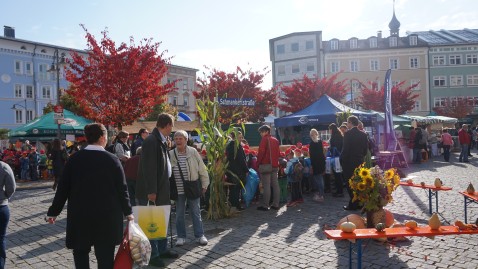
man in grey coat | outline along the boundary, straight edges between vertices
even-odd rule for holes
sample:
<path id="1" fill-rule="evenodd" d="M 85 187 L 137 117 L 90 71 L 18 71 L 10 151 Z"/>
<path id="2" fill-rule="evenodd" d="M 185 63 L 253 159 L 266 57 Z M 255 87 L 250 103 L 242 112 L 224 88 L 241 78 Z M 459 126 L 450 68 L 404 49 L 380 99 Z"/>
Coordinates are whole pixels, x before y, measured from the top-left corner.
<path id="1" fill-rule="evenodd" d="M 158 117 L 156 125 L 151 134 L 143 142 L 138 174 L 138 178 L 136 184 L 136 197 L 140 205 L 147 205 L 149 202 L 158 206 L 170 204 L 170 193 L 169 178 L 172 172 L 171 165 L 168 154 L 167 138 L 171 133 L 174 124 L 172 115 L 165 113 L 161 113 Z M 149 266 L 164 267 L 163 258 L 177 258 L 178 254 L 167 250 L 167 239 L 151 240 L 152 251 Z"/>

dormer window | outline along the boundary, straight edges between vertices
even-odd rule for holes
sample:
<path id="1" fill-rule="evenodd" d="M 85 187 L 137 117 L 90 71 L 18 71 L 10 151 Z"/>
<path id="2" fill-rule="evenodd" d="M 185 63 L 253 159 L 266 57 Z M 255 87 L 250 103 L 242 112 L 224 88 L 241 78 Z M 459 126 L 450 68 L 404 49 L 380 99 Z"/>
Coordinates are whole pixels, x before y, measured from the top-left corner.
<path id="1" fill-rule="evenodd" d="M 409 38 L 409 45 L 412 46 L 416 46 L 418 42 L 418 38 L 417 35 L 410 35 Z"/>
<path id="2" fill-rule="evenodd" d="M 42 49 L 41 52 L 42 53 L 46 53 L 46 49 Z"/>
<path id="3" fill-rule="evenodd" d="M 358 40 L 355 38 L 351 39 L 350 40 L 350 49 L 355 49 L 357 48 L 357 44 Z"/>
<path id="4" fill-rule="evenodd" d="M 26 50 L 26 46 L 22 45 L 21 48 L 22 50 Z"/>
<path id="5" fill-rule="evenodd" d="M 398 41 L 397 37 L 393 36 L 389 38 L 389 46 L 392 47 L 397 47 L 398 45 Z"/>
<path id="6" fill-rule="evenodd" d="M 330 49 L 333 50 L 338 50 L 339 48 L 339 44 L 338 40 L 331 40 L 330 43 Z"/>
<path id="7" fill-rule="evenodd" d="M 369 40 L 369 47 L 372 48 L 377 48 L 378 42 L 377 38 L 375 37 L 371 37 Z"/>

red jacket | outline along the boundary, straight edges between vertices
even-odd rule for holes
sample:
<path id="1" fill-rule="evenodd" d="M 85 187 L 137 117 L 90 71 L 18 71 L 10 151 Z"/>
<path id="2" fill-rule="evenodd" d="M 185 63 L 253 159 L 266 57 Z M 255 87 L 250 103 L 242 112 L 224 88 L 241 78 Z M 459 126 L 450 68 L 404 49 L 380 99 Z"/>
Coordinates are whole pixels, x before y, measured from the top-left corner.
<path id="1" fill-rule="evenodd" d="M 279 158 L 280 154 L 279 145 L 279 141 L 275 138 L 269 134 L 262 137 L 259 147 L 259 150 L 257 159 L 257 163 L 258 165 L 263 164 L 272 164 L 272 167 L 279 167 Z M 269 142 L 270 144 L 270 151 L 269 148 Z"/>
<path id="2" fill-rule="evenodd" d="M 471 143 L 471 139 L 468 133 L 462 127 L 458 133 L 459 142 L 461 145 L 465 144 L 469 144 Z"/>

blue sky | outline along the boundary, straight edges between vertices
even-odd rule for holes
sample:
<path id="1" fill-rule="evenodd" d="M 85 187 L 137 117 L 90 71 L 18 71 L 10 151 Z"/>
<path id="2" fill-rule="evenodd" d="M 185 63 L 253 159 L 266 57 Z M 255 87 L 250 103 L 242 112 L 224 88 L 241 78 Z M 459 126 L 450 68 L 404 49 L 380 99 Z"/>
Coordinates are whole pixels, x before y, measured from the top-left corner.
<path id="1" fill-rule="evenodd" d="M 107 27 L 111 38 L 117 42 L 128 42 L 131 35 L 138 42 L 143 38 L 151 38 L 155 41 L 162 42 L 161 49 L 167 51 L 166 56 L 173 57 L 170 63 L 200 69 L 197 76 L 202 76 L 204 65 L 231 72 L 237 66 L 259 70 L 270 66 L 268 40 L 273 38 L 294 32 L 323 31 L 323 40 L 329 40 L 333 38 L 346 39 L 351 37 L 364 38 L 375 35 L 380 29 L 385 37 L 389 34 L 388 24 L 392 16 L 393 0 L 335 0 L 331 1 L 319 0 L 244 0 L 240 1 L 214 0 L 145 0 L 129 1 L 123 0 L 43 1 L 33 0 L 11 1 L 4 0 L 0 6 L 0 24 L 15 27 L 17 38 L 80 49 L 86 49 L 86 42 L 80 22 L 99 39 L 102 31 Z M 401 23 L 400 34 L 405 35 L 406 31 L 413 31 L 469 28 L 478 30 L 478 0 L 397 0 L 395 4 L 396 16 Z M 272 79 L 268 74 L 263 85 L 264 89 L 272 85 Z"/>

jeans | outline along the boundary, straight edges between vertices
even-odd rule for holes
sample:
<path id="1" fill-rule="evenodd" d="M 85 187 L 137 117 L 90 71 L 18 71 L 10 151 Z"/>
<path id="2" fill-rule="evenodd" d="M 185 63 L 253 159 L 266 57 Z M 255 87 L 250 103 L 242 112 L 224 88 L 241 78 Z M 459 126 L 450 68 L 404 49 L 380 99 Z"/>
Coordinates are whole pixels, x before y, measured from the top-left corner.
<path id="1" fill-rule="evenodd" d="M 178 238 L 186 238 L 185 214 L 186 202 L 189 209 L 189 213 L 191 216 L 193 224 L 194 234 L 195 238 L 199 238 L 204 235 L 203 225 L 202 222 L 200 208 L 200 198 L 195 199 L 191 200 L 186 198 L 185 194 L 179 194 L 176 203 L 176 227 Z"/>
<path id="2" fill-rule="evenodd" d="M 2 205 L 4 206 L 0 206 L 0 269 L 2 269 L 5 267 L 6 253 L 6 239 L 5 241 L 7 227 L 9 220 L 10 217 L 10 213 L 8 205 Z"/>
<path id="3" fill-rule="evenodd" d="M 466 161 L 468 161 L 468 146 L 470 145 L 466 144 L 461 144 L 461 150 L 459 158 L 460 163 L 462 161 L 468 162 Z"/>
<path id="4" fill-rule="evenodd" d="M 338 194 L 343 194 L 343 187 L 344 185 L 342 173 L 338 173 L 334 171 L 334 180 L 336 192 Z"/>
<path id="5" fill-rule="evenodd" d="M 450 145 L 443 145 L 444 153 L 444 157 L 445 161 L 447 161 L 448 162 L 450 158 Z"/>
<path id="6" fill-rule="evenodd" d="M 94 245 L 95 254 L 97 261 L 98 265 L 98 269 L 109 269 L 113 268 L 114 263 L 115 245 Z M 75 266 L 76 269 L 90 269 L 89 262 L 89 252 L 91 251 L 91 247 L 87 249 L 74 249 L 73 254 Z"/>
<path id="7" fill-rule="evenodd" d="M 272 171 L 272 173 L 268 174 L 260 174 L 260 179 L 262 183 L 263 187 L 263 197 L 262 206 L 266 208 L 269 208 L 269 204 L 271 196 L 271 186 L 272 188 L 272 198 L 273 196 L 272 206 L 279 207 L 280 193 L 280 189 L 278 181 L 278 172 L 279 168 L 274 168 L 273 166 Z"/>
<path id="8" fill-rule="evenodd" d="M 315 175 L 313 175 L 313 180 L 315 189 L 316 189 L 319 196 L 323 196 L 324 194 L 324 180 L 323 175 L 319 174 Z"/>
<path id="9" fill-rule="evenodd" d="M 132 180 L 128 179 L 125 181 L 127 182 L 127 186 L 129 195 L 130 201 L 131 206 L 136 206 L 135 189 L 136 184 L 136 180 Z"/>
<path id="10" fill-rule="evenodd" d="M 28 179 L 28 169 L 22 169 L 21 172 L 21 179 L 24 180 Z"/>
<path id="11" fill-rule="evenodd" d="M 413 148 L 413 157 L 414 155 L 413 161 L 417 163 L 421 163 L 422 156 L 421 155 L 421 148 Z"/>
<path id="12" fill-rule="evenodd" d="M 149 240 L 151 245 L 151 259 L 152 259 L 162 254 L 167 252 L 167 239 L 162 239 L 158 240 Z M 147 200 L 139 199 L 138 200 L 139 205 L 144 206 L 146 206 L 148 202 Z"/>

